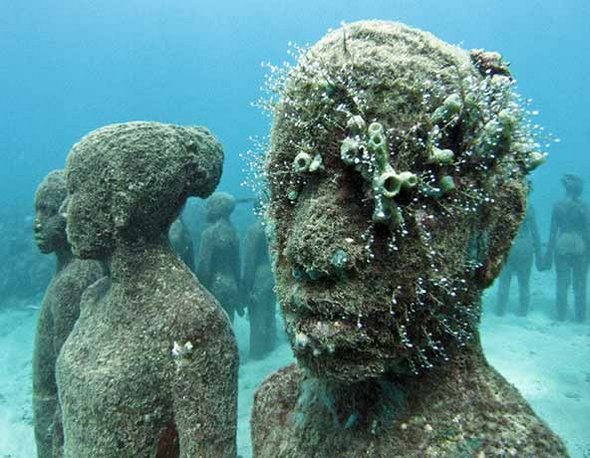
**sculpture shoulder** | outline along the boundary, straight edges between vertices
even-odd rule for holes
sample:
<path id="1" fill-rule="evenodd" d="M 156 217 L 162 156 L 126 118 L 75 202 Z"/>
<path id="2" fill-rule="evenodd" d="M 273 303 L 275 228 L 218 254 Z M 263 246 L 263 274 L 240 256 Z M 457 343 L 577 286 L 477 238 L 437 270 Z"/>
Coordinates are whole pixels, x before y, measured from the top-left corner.
<path id="1" fill-rule="evenodd" d="M 59 274 L 59 282 L 61 286 L 69 288 L 82 294 L 86 289 L 104 276 L 103 270 L 101 264 L 96 261 L 90 261 L 75 259 Z"/>
<path id="2" fill-rule="evenodd" d="M 421 407 L 420 414 L 413 417 L 424 419 L 417 430 L 428 430 L 427 439 L 417 449 L 423 447 L 431 452 L 430 456 L 438 456 L 451 457 L 460 451 L 485 452 L 485 456 L 496 457 L 506 456 L 506 450 L 514 456 L 531 457 L 543 456 L 560 458 L 568 456 L 564 444 L 533 411 L 522 395 L 493 368 L 484 364 L 458 382 L 455 387 L 448 386 L 438 393 L 433 389 L 433 395 L 422 393 L 426 401 Z"/>
<path id="3" fill-rule="evenodd" d="M 292 364 L 275 372 L 266 379 L 258 389 L 255 395 L 251 422 L 254 456 L 266 457 L 272 455 L 289 441 L 290 431 L 293 426 L 294 414 L 299 394 L 299 387 L 304 375 L 302 370 L 298 368 L 296 364 Z"/>

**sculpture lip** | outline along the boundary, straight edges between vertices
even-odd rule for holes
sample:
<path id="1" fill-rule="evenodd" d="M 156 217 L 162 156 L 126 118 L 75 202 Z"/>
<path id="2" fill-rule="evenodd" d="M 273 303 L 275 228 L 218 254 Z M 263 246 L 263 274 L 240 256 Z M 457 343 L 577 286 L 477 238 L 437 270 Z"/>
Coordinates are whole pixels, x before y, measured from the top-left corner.
<path id="1" fill-rule="evenodd" d="M 34 234 L 34 241 L 38 248 L 42 249 L 40 250 L 45 250 L 49 249 L 49 242 L 46 237 L 45 237 L 40 234 Z"/>
<path id="2" fill-rule="evenodd" d="M 311 351 L 316 356 L 322 353 L 333 353 L 338 350 L 352 351 L 357 352 L 371 345 L 371 340 L 366 330 L 350 317 L 327 316 L 319 313 L 293 313 L 291 317 L 290 332 L 295 353 L 302 354 Z"/>

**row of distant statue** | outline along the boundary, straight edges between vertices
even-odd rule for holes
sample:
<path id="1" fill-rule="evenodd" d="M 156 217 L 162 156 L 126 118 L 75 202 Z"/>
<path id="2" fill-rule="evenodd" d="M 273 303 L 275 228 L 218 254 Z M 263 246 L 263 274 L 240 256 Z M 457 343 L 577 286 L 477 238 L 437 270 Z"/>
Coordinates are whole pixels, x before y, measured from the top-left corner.
<path id="1" fill-rule="evenodd" d="M 270 375 L 257 390 L 251 417 L 253 456 L 263 458 L 330 457 L 454 458 L 460 456 L 566 457 L 565 445 L 533 411 L 518 391 L 485 361 L 478 330 L 482 291 L 496 279 L 525 213 L 528 188 L 527 174 L 543 161 L 522 127 L 508 66 L 497 53 L 460 50 L 416 29 L 380 20 L 347 24 L 323 37 L 289 72 L 278 102 L 264 171 L 269 193 L 265 211 L 274 279 L 287 333 L 297 362 Z M 223 166 L 222 146 L 206 128 L 133 121 L 104 127 L 87 134 L 69 153 L 64 173 L 54 172 L 41 184 L 36 197 L 36 239 L 42 250 L 56 252 L 59 266 L 45 297 L 39 321 L 34 360 L 34 419 L 39 455 L 72 458 L 154 457 L 159 458 L 236 457 L 238 351 L 229 316 L 198 280 L 198 275 L 230 311 L 243 303 L 224 296 L 236 291 L 238 263 L 231 264 L 213 249 L 224 236 L 221 252 L 235 244 L 225 223 L 203 235 L 196 276 L 173 251 L 167 234 L 189 197 L 208 198 L 217 187 Z M 259 271 L 247 268 L 241 285 L 259 285 L 258 276 L 267 278 L 268 266 Z"/>
<path id="2" fill-rule="evenodd" d="M 496 313 L 503 316 L 506 311 L 511 280 L 514 276 L 518 279 L 519 295 L 519 304 L 518 315 L 526 316 L 530 306 L 530 277 L 533 263 L 539 271 L 549 270 L 554 265 L 556 275 L 556 293 L 555 302 L 558 321 L 565 321 L 568 311 L 568 293 L 573 290 L 575 321 L 582 322 L 586 318 L 586 290 L 588 269 L 590 261 L 590 229 L 588 225 L 589 207 L 581 198 L 583 190 L 583 180 L 577 175 L 568 173 L 563 176 L 561 181 L 565 191 L 565 198 L 554 205 L 552 212 L 549 240 L 544 254 L 542 250 L 534 209 L 529 207 L 524 221 L 516 238 L 499 279 Z"/>
<path id="3" fill-rule="evenodd" d="M 244 260 L 242 269 L 239 234 L 230 218 L 236 206 L 236 200 L 231 194 L 224 192 L 216 192 L 207 199 L 204 210 L 206 225 L 200 237 L 196 263 L 194 257 L 193 238 L 182 218 L 175 220 L 170 229 L 169 237 L 175 251 L 201 282 L 215 297 L 233 322 L 235 314 L 242 316 L 247 313 L 250 326 L 249 355 L 251 359 L 261 359 L 274 349 L 276 338 L 276 322 L 275 318 L 276 298 L 274 291 L 274 283 L 263 222 L 258 220 L 247 229 L 244 241 Z M 259 217 L 261 210 L 260 205 L 256 204 L 255 212 Z M 255 200 L 246 198 L 239 202 L 249 202 Z"/>

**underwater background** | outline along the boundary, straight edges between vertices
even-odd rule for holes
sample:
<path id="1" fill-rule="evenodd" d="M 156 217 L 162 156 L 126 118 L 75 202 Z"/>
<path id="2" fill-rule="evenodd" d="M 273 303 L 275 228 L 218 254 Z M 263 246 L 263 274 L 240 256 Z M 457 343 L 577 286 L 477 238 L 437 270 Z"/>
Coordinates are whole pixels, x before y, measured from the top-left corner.
<path id="1" fill-rule="evenodd" d="M 30 399 L 32 342 L 39 304 L 52 269 L 52 257 L 38 254 L 32 240 L 33 190 L 50 170 L 62 168 L 70 147 L 89 131 L 110 123 L 138 120 L 207 125 L 223 143 L 226 157 L 220 189 L 241 197 L 252 196 L 252 190 L 241 185 L 246 178 L 247 151 L 256 147 L 251 138 L 267 136 L 270 120 L 252 104 L 259 98 L 267 69 L 261 63 L 279 64 L 288 59 L 289 42 L 303 45 L 315 42 L 331 28 L 360 19 L 395 20 L 428 31 L 450 44 L 502 52 L 517 80 L 519 93 L 528 100 L 534 121 L 544 128 L 541 140 L 549 154 L 547 163 L 533 173 L 531 201 L 535 207 L 542 241 L 547 242 L 552 204 L 564 195 L 559 181 L 563 173 L 574 172 L 587 181 L 590 177 L 588 108 L 590 101 L 588 90 L 590 63 L 590 2 L 584 0 L 543 1 L 539 0 L 384 0 L 214 1 L 209 0 L 45 1 L 0 1 L 0 254 L 0 458 L 35 457 Z M 572 457 L 590 457 L 590 323 L 555 322 L 555 272 L 532 272 L 532 299 L 529 317 L 515 317 L 517 298 L 514 285 L 506 317 L 496 317 L 492 312 L 496 293 L 494 285 L 484 297 L 483 344 L 490 362 L 519 389 L 538 414 L 565 440 Z M 241 352 L 238 447 L 243 458 L 251 456 L 248 421 L 253 392 L 267 374 L 293 360 L 286 339 L 264 361 L 247 361 L 248 322 L 240 317 L 234 324 Z M 241 236 L 254 220 L 251 205 L 239 205 L 232 218 Z M 188 218 L 189 227 L 199 225 Z"/>

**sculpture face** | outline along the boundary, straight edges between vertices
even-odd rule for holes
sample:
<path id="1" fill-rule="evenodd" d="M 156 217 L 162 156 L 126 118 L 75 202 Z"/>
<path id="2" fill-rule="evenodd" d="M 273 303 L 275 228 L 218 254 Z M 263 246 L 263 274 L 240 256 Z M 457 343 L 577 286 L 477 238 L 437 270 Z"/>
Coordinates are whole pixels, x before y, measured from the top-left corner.
<path id="1" fill-rule="evenodd" d="M 205 214 L 207 222 L 213 223 L 221 219 L 228 219 L 235 209 L 235 198 L 231 194 L 223 192 L 214 192 L 208 199 L 206 205 Z"/>
<path id="2" fill-rule="evenodd" d="M 61 205 L 66 195 L 65 180 L 61 171 L 56 171 L 49 174 L 38 188 L 36 193 L 35 202 L 35 217 L 33 229 L 35 241 L 40 251 L 45 254 L 66 248 L 68 247 L 65 233 L 66 225 L 65 220 L 59 211 Z"/>
<path id="3" fill-rule="evenodd" d="M 92 170 L 98 170 L 105 165 L 96 157 L 89 161 L 73 154 L 69 159 L 70 166 L 76 168 L 76 173 L 70 173 L 67 180 L 68 188 L 68 197 L 66 202 L 67 228 L 67 236 L 72 248 L 73 253 L 81 259 L 106 259 L 114 247 L 113 233 L 114 229 L 110 205 L 110 192 L 106 193 L 104 189 L 100 189 L 100 185 L 92 174 Z"/>
<path id="4" fill-rule="evenodd" d="M 445 359 L 477 338 L 481 290 L 495 278 L 524 213 L 526 157 L 515 148 L 517 134 L 502 99 L 509 84 L 507 76 L 481 76 L 466 52 L 451 47 L 423 33 L 388 23 L 359 23 L 332 33 L 315 46 L 291 73 L 275 115 L 270 152 L 266 167 L 271 192 L 268 213 L 274 234 L 273 248 L 278 294 L 291 342 L 300 364 L 318 376 L 352 383 L 391 372 L 415 373 Z M 347 54 L 354 56 L 355 70 L 350 69 Z M 477 119 L 483 109 L 487 120 Z M 480 91 L 488 93 L 476 100 Z"/>
<path id="5" fill-rule="evenodd" d="M 568 173 L 563 176 L 561 181 L 566 191 L 566 193 L 576 198 L 580 197 L 583 191 L 583 180 L 578 176 L 574 174 L 570 174 Z"/>

